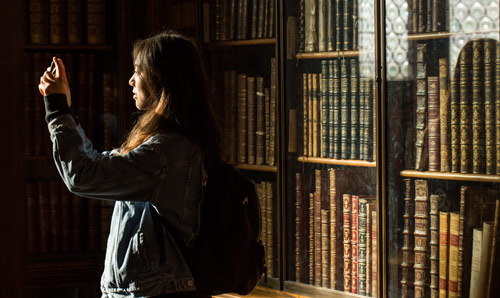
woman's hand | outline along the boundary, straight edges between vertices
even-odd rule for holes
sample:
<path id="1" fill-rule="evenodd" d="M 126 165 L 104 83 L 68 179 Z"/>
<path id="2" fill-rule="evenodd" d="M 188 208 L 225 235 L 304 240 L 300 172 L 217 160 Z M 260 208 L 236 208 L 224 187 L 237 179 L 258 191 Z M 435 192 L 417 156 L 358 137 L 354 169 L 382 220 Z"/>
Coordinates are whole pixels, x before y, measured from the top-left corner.
<path id="1" fill-rule="evenodd" d="M 70 90 L 66 75 L 65 66 L 60 58 L 53 57 L 53 61 L 55 65 L 55 73 L 50 72 L 50 67 L 46 70 L 40 79 L 40 84 L 38 85 L 40 93 L 44 96 L 46 95 L 58 93 L 65 94 L 67 99 L 68 107 L 72 106 Z"/>

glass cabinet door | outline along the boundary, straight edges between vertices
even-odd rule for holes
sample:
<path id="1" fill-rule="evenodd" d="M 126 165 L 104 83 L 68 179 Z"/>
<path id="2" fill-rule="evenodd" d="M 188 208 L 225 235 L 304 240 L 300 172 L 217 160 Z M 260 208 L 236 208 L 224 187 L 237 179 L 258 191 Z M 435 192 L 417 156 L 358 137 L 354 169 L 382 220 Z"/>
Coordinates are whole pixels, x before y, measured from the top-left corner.
<path id="1" fill-rule="evenodd" d="M 387 247 L 387 297 L 498 297 L 499 264 L 500 170 L 500 77 L 499 12 L 498 0 L 472 0 L 424 1 L 386 0 L 385 5 L 386 96 L 385 100 L 387 153 Z"/>
<path id="2" fill-rule="evenodd" d="M 297 0 L 284 2 L 284 18 L 286 34 L 286 56 L 284 60 L 284 105 L 287 140 L 285 174 L 286 192 L 284 217 L 286 238 L 285 255 L 284 290 L 307 294 L 313 297 L 330 297 L 349 296 L 353 293 L 365 296 L 375 296 L 377 285 L 377 221 L 376 176 L 375 111 L 374 48 L 374 0 Z"/>

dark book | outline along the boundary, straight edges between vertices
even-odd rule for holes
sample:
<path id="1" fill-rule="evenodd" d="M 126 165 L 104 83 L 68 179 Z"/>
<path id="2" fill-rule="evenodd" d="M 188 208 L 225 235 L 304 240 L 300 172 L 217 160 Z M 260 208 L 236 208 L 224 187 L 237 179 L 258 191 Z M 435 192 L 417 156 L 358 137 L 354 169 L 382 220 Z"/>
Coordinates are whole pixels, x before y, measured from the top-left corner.
<path id="1" fill-rule="evenodd" d="M 229 19 L 229 11 L 230 7 L 229 2 L 231 0 L 222 0 L 221 15 L 221 20 L 220 18 L 222 28 L 221 37 L 222 40 L 228 40 L 229 38 L 229 26 L 230 28 Z"/>
<path id="2" fill-rule="evenodd" d="M 365 144 L 366 146 L 365 138 L 366 120 L 365 116 L 366 102 L 365 90 L 366 78 L 360 77 L 359 80 L 359 133 L 358 131 L 359 137 L 359 160 L 366 160 L 365 153 Z"/>
<path id="3" fill-rule="evenodd" d="M 450 120 L 449 113 L 450 107 L 449 105 L 450 97 L 448 85 L 448 58 L 440 58 L 439 61 L 439 95 L 440 103 L 439 101 L 440 125 L 440 168 L 441 172 L 451 172 L 450 156 L 450 152 L 449 148 L 450 144 L 450 132 L 449 128 Z"/>
<path id="4" fill-rule="evenodd" d="M 341 114 L 340 137 L 340 148 L 341 153 L 340 155 L 341 159 L 350 159 L 350 126 L 351 122 L 350 107 L 350 86 L 349 82 L 350 76 L 350 65 L 351 61 L 347 59 L 341 59 L 341 89 L 340 110 Z"/>
<path id="5" fill-rule="evenodd" d="M 237 120 L 238 110 L 238 105 L 237 74 L 235 70 L 229 70 L 229 106 L 228 104 L 229 111 L 229 123 L 230 127 L 229 134 L 229 154 L 230 158 L 229 161 L 232 165 L 237 163 L 238 137 L 238 124 Z"/>
<path id="6" fill-rule="evenodd" d="M 419 0 L 412 0 L 411 3 L 411 22 L 410 33 L 417 33 L 418 31 L 418 13 L 419 9 L 418 6 Z"/>
<path id="7" fill-rule="evenodd" d="M 258 0 L 258 21 L 256 38 L 263 38 L 264 34 L 264 10 L 265 0 Z"/>
<path id="8" fill-rule="evenodd" d="M 274 220 L 274 204 L 273 206 L 274 198 L 274 188 L 273 183 L 269 182 L 262 182 L 265 184 L 266 196 L 266 212 L 265 214 L 267 223 L 266 228 L 266 233 L 267 237 L 265 251 L 266 249 L 266 263 L 268 267 L 268 272 L 269 276 L 274 277 L 276 272 L 274 267 L 275 263 L 274 262 L 275 258 L 274 249 L 275 248 L 274 241 L 275 237 Z"/>
<path id="9" fill-rule="evenodd" d="M 237 161 L 239 164 L 243 164 L 247 163 L 247 78 L 245 74 L 238 74 L 238 80 L 237 87 L 238 93 L 237 116 L 238 114 L 237 123 L 237 129 L 238 127 L 237 136 L 238 143 L 237 157 Z"/>
<path id="10" fill-rule="evenodd" d="M 264 86 L 263 88 L 264 81 L 263 77 L 256 77 L 256 164 L 260 165 L 264 164 L 265 158 L 265 124 L 264 95 Z"/>
<path id="11" fill-rule="evenodd" d="M 310 116 L 308 110 L 309 112 L 309 103 L 308 105 L 309 99 L 308 101 L 309 97 L 308 91 L 309 93 L 308 82 L 308 76 L 306 73 L 302 74 L 302 96 L 303 94 L 302 100 L 303 106 L 302 104 L 303 126 L 303 155 L 305 156 L 309 155 L 308 145 L 309 143 L 309 118 Z"/>
<path id="12" fill-rule="evenodd" d="M 359 74 L 358 61 L 355 59 L 351 59 L 350 84 L 350 128 L 351 126 L 350 135 L 351 136 L 350 143 L 350 159 L 359 159 L 359 154 L 360 148 L 359 144 L 360 136 L 359 137 L 360 129 L 360 114 L 359 91 L 359 79 L 358 81 Z"/>
<path id="13" fill-rule="evenodd" d="M 458 64 L 455 69 L 451 77 L 450 88 L 450 125 L 451 139 L 450 137 L 451 145 L 451 172 L 457 173 L 460 172 L 460 87 L 460 80 L 459 76 L 460 70 L 460 65 Z"/>
<path id="14" fill-rule="evenodd" d="M 334 136 L 335 132 L 334 131 L 335 127 L 334 116 L 335 111 L 334 110 L 334 81 L 333 77 L 334 69 L 334 64 L 333 60 L 327 60 L 327 65 L 328 69 L 327 73 L 328 77 L 327 80 L 328 88 L 327 86 L 328 98 L 328 158 L 334 158 Z"/>
<path id="15" fill-rule="evenodd" d="M 496 42 L 495 76 L 496 80 L 495 97 L 495 103 L 496 119 L 495 123 L 496 147 L 496 174 L 500 176 L 500 88 L 497 87 L 500 86 L 500 44 Z"/>
<path id="16" fill-rule="evenodd" d="M 266 0 L 264 2 L 264 6 L 263 25 L 263 31 L 262 38 L 268 37 L 267 36 L 267 34 L 269 25 L 270 7 L 269 8 L 270 2 L 272 2 L 274 1 Z"/>
<path id="17" fill-rule="evenodd" d="M 313 103 L 314 96 L 313 85 L 313 77 L 311 73 L 307 73 L 307 80 L 308 96 L 307 100 L 308 108 L 308 141 L 307 146 L 308 156 L 314 156 L 313 147 L 314 133 L 313 116 L 314 118 Z"/>
<path id="18" fill-rule="evenodd" d="M 49 0 L 28 0 L 28 26 L 29 44 L 44 44 L 48 43 L 49 39 Z"/>
<path id="19" fill-rule="evenodd" d="M 428 115 L 428 145 L 429 167 L 429 171 L 440 171 L 440 109 L 439 86 L 439 77 L 428 77 L 427 88 L 428 95 L 427 100 L 428 105 L 427 109 Z"/>
<path id="20" fill-rule="evenodd" d="M 321 157 L 328 158 L 329 156 L 329 97 L 330 93 L 328 87 L 329 87 L 328 70 L 328 60 L 321 60 L 321 71 L 322 69 L 321 78 L 321 89 L 320 87 L 321 100 Z"/>
<path id="21" fill-rule="evenodd" d="M 369 270 L 369 239 L 371 234 L 369 229 L 369 221 L 368 216 L 370 208 L 370 203 L 372 200 L 372 198 L 364 197 L 360 197 L 358 203 L 359 208 L 358 221 L 358 233 L 359 237 L 358 246 L 358 293 L 361 295 L 367 296 L 367 295 L 371 289 L 371 285 L 368 286 L 370 280 L 368 272 Z"/>
<path id="22" fill-rule="evenodd" d="M 485 169 L 485 173 L 491 175 L 496 174 L 496 159 L 499 158 L 496 154 L 495 145 L 495 118 L 500 116 L 500 114 L 495 117 L 495 88 L 499 88 L 495 85 L 494 78 L 494 72 L 496 48 L 496 41 L 488 39 L 484 41 L 484 104 L 485 144 L 485 158 L 486 164 Z"/>
<path id="23" fill-rule="evenodd" d="M 484 97 L 484 62 L 483 58 L 484 54 L 484 44 L 482 40 L 473 40 L 472 51 L 472 114 L 470 115 L 472 118 L 471 124 L 472 128 L 472 173 L 477 174 L 485 172 L 485 132 Z"/>
<path id="24" fill-rule="evenodd" d="M 335 0 L 326 0 L 326 51 L 330 51 L 328 52 L 334 51 L 335 47 L 335 26 L 334 28 L 335 20 L 335 16 L 334 14 L 335 10 L 334 8 Z"/>
<path id="25" fill-rule="evenodd" d="M 257 38 L 257 26 L 258 20 L 257 16 L 258 10 L 258 0 L 252 0 L 252 6 L 251 25 L 251 30 L 250 37 L 253 39 Z"/>
<path id="26" fill-rule="evenodd" d="M 427 2 L 430 0 L 417 0 L 418 4 L 418 9 L 417 13 L 418 21 L 418 33 L 422 33 L 426 32 L 427 18 Z"/>
<path id="27" fill-rule="evenodd" d="M 267 37 L 272 38 L 270 37 L 274 37 L 274 33 L 275 29 L 274 27 L 275 11 L 275 1 L 271 0 L 270 2 L 269 0 L 269 9 L 268 24 Z"/>
<path id="28" fill-rule="evenodd" d="M 266 129 L 265 138 L 265 158 L 266 164 L 270 164 L 271 133 L 271 124 L 270 126 L 271 120 L 270 121 L 271 115 L 271 106 L 270 93 L 269 88 L 264 88 L 264 97 L 265 119 L 265 131 Z"/>
<path id="29" fill-rule="evenodd" d="M 299 19 L 298 30 L 299 34 L 298 47 L 298 52 L 302 53 L 305 52 L 305 0 L 299 0 L 299 9 L 298 7 L 299 15 Z"/>
<path id="30" fill-rule="evenodd" d="M 316 0 L 317 6 L 317 28 L 318 40 L 317 44 L 318 44 L 317 50 L 320 52 L 324 52 L 326 49 L 326 5 L 325 0 Z"/>
<path id="31" fill-rule="evenodd" d="M 33 66 L 33 55 L 28 53 L 23 53 L 23 77 L 24 99 L 24 128 L 24 155 L 28 156 L 34 154 L 34 141 L 35 135 L 34 110 L 36 89 L 34 84 L 35 80 L 33 77 L 34 73 Z"/>
<path id="32" fill-rule="evenodd" d="M 336 33 L 335 31 L 336 36 L 335 41 L 336 39 L 335 50 L 338 51 L 342 51 L 344 43 L 343 42 L 343 31 L 344 15 L 344 11 L 343 7 L 344 1 L 342 0 L 334 0 L 335 2 L 335 27 Z"/>
<path id="33" fill-rule="evenodd" d="M 320 156 L 321 135 L 320 130 L 321 121 L 320 116 L 320 106 L 318 90 L 318 74 L 314 73 L 311 75 L 312 79 L 312 155 L 310 156 L 316 157 Z"/>
<path id="34" fill-rule="evenodd" d="M 404 179 L 405 184 L 404 211 L 403 247 L 402 246 L 403 260 L 401 266 L 402 270 L 401 289 L 401 297 L 408 297 L 412 293 L 414 277 L 414 238 L 414 206 L 413 202 L 414 198 L 412 194 L 412 180 L 408 178 Z"/>
<path id="35" fill-rule="evenodd" d="M 61 231 L 62 235 L 61 244 L 61 248 L 62 252 L 67 252 L 72 250 L 72 219 L 72 214 L 71 209 L 72 199 L 70 194 L 64 183 L 59 184 L 60 189 L 61 203 L 61 221 L 62 229 Z"/>
<path id="36" fill-rule="evenodd" d="M 314 193 L 310 192 L 309 195 L 309 207 L 308 211 L 309 223 L 308 246 L 308 270 L 309 268 L 308 275 L 308 282 L 311 286 L 315 284 L 315 266 L 314 268 L 315 260 L 315 243 L 314 238 L 315 232 L 315 228 L 314 221 L 315 223 L 314 212 Z"/>
<path id="37" fill-rule="evenodd" d="M 442 197 L 439 195 L 432 194 L 434 195 L 430 195 L 430 291 L 431 297 L 439 297 L 439 228 L 439 211 L 440 201 L 442 201 Z"/>
<path id="38" fill-rule="evenodd" d="M 473 147 L 472 140 L 472 101 L 471 99 L 472 93 L 470 89 L 471 74 L 470 70 L 472 57 L 472 46 L 469 42 L 462 50 L 459 59 L 460 71 L 459 75 L 460 81 L 459 85 L 460 91 L 460 170 L 461 173 L 472 173 L 472 151 Z"/>
<path id="39" fill-rule="evenodd" d="M 416 82 L 417 86 L 416 97 L 417 104 L 416 109 L 416 120 L 415 129 L 416 133 L 415 144 L 415 169 L 421 171 L 426 170 L 428 164 L 427 145 L 428 147 L 427 128 L 427 71 L 426 60 L 427 44 L 417 44 L 417 71 Z"/>
<path id="40" fill-rule="evenodd" d="M 317 51 L 318 47 L 317 24 L 317 0 L 305 0 L 305 52 L 313 52 Z"/>
<path id="41" fill-rule="evenodd" d="M 51 243 L 50 252 L 60 252 L 62 249 L 62 211 L 60 189 L 60 181 L 49 181 L 49 197 L 50 219 L 50 231 L 51 233 L 50 238 L 51 240 L 50 245 Z"/>
<path id="42" fill-rule="evenodd" d="M 429 194 L 427 180 L 415 180 L 415 211 L 414 215 L 415 223 L 414 237 L 415 242 L 414 255 L 415 255 L 414 272 L 414 278 L 415 297 L 418 298 L 429 297 L 429 253 L 430 255 L 429 246 Z"/>
<path id="43" fill-rule="evenodd" d="M 228 39 L 233 41 L 236 37 L 236 33 L 235 27 L 236 29 L 237 15 L 237 0 L 229 0 L 228 19 Z"/>
<path id="44" fill-rule="evenodd" d="M 107 10 L 107 2 L 104 0 L 87 0 L 87 10 L 86 8 L 87 16 L 87 44 L 105 44 L 107 36 L 106 16 Z"/>
<path id="45" fill-rule="evenodd" d="M 80 53 L 77 57 L 77 80 L 76 97 L 73 104 L 76 108 L 78 114 L 80 118 L 80 122 L 82 127 L 87 134 L 88 132 L 88 125 L 89 121 L 88 116 L 88 106 L 89 90 L 92 88 L 89 84 L 89 53 Z M 70 64 L 72 64 L 71 59 L 65 59 Z"/>
<path id="46" fill-rule="evenodd" d="M 343 31 L 343 48 L 341 48 L 345 51 L 350 50 L 352 50 L 353 39 L 353 1 L 351 0 L 344 0 L 343 3 L 343 21 L 342 25 Z"/>
<path id="47" fill-rule="evenodd" d="M 33 111 L 34 138 L 33 143 L 34 143 L 33 154 L 36 155 L 41 155 L 45 153 L 45 148 L 44 130 L 47 130 L 44 117 L 44 109 L 42 100 L 34 100 Z M 40 82 L 40 78 L 43 73 L 43 70 L 47 67 L 44 63 L 44 56 L 40 53 L 37 52 L 33 54 L 33 74 L 31 77 L 33 80 L 33 85 L 37 87 Z"/>
<path id="48" fill-rule="evenodd" d="M 66 4 L 66 0 L 50 0 L 49 7 L 49 40 L 51 44 L 65 44 L 67 41 L 67 18 L 66 20 L 67 13 Z"/>
<path id="49" fill-rule="evenodd" d="M 96 70 L 96 56 L 93 52 L 89 54 L 88 79 L 88 85 L 89 83 L 87 106 L 87 112 L 86 119 L 87 117 L 86 131 L 87 137 L 92 140 L 94 139 L 95 131 L 95 123 L 97 123 L 96 115 L 95 111 L 97 102 L 96 93 L 97 85 Z"/>
<path id="50" fill-rule="evenodd" d="M 218 41 L 222 40 L 222 20 L 221 22 L 222 16 L 222 1 L 224 0 L 215 0 L 215 40 Z"/>
<path id="51" fill-rule="evenodd" d="M 340 74 L 341 72 L 339 60 L 334 60 L 333 63 L 333 151 L 332 149 L 334 159 L 340 159 L 341 155 L 341 148 L 340 144 L 341 140 L 341 76 Z"/>
<path id="52" fill-rule="evenodd" d="M 271 68 L 270 79 L 270 92 L 269 90 L 270 96 L 270 141 L 269 156 L 269 160 L 268 164 L 272 166 L 276 165 L 277 134 L 277 115 L 276 117 L 277 109 L 277 95 L 278 97 L 277 90 L 278 86 L 277 79 L 277 73 L 278 75 L 277 69 L 276 58 L 272 57 L 270 63 Z"/>
<path id="53" fill-rule="evenodd" d="M 49 185 L 47 181 L 37 181 L 38 207 L 38 220 L 39 218 L 38 227 L 38 234 L 40 237 L 40 253 L 47 253 L 51 251 L 51 225 L 50 208 Z"/>
<path id="54" fill-rule="evenodd" d="M 36 183 L 25 183 L 26 193 L 26 204 L 25 208 L 26 224 L 26 251 L 31 254 L 38 253 L 40 249 L 40 244 L 39 240 L 40 238 L 40 234 L 38 229 L 39 225 L 39 215 L 38 188 Z"/>
<path id="55" fill-rule="evenodd" d="M 247 164 L 255 164 L 256 150 L 256 112 L 255 89 L 255 77 L 247 76 Z"/>
<path id="56" fill-rule="evenodd" d="M 425 32 L 432 32 L 433 20 L 432 14 L 433 12 L 433 1 L 436 1 L 434 0 L 425 0 L 426 2 L 426 8 L 424 17 L 426 18 L 426 28 Z"/>
<path id="57" fill-rule="evenodd" d="M 243 39 L 243 11 L 244 1 L 246 0 L 234 0 L 237 1 L 236 21 L 236 39 L 240 40 Z"/>
<path id="58" fill-rule="evenodd" d="M 309 173 L 296 173 L 296 201 L 295 205 L 296 209 L 295 220 L 296 259 L 296 280 L 299 282 L 308 282 L 308 260 L 309 240 L 308 242 L 309 222 L 308 210 L 309 208 L 309 194 L 312 190 L 311 187 L 313 184 L 312 180 L 313 176 Z"/>
<path id="59" fill-rule="evenodd" d="M 375 160 L 376 154 L 376 146 L 375 142 L 376 138 L 376 127 L 375 123 L 376 119 L 375 108 L 376 103 L 374 99 L 373 86 L 373 81 L 370 79 L 366 79 L 365 84 L 365 90 L 364 94 L 365 98 L 365 127 L 364 140 L 365 144 L 364 148 L 365 152 L 364 151 L 365 160 L 370 161 Z"/>

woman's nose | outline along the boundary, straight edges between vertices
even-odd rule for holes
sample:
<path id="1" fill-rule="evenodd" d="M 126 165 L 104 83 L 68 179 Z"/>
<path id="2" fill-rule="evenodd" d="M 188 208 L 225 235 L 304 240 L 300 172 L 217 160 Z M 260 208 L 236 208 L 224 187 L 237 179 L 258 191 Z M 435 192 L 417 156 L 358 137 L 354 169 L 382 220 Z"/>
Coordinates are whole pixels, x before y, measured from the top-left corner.
<path id="1" fill-rule="evenodd" d="M 135 86 L 133 85 L 134 83 L 134 77 L 133 74 L 129 80 L 129 82 L 128 82 L 130 86 Z"/>

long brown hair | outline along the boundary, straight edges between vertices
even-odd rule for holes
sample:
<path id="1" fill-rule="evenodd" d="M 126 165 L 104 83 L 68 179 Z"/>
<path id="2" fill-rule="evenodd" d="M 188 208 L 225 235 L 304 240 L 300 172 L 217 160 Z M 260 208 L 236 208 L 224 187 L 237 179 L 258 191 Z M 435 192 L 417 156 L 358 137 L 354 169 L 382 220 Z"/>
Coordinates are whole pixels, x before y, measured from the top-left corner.
<path id="1" fill-rule="evenodd" d="M 151 108 L 140 116 L 119 149 L 120 154 L 125 154 L 137 147 L 153 135 L 164 132 L 173 131 L 180 133 L 198 145 L 206 158 L 219 158 L 220 128 L 214 116 L 213 105 L 214 94 L 200 53 L 192 40 L 174 31 L 165 31 L 143 40 L 139 40 L 134 43 L 132 56 L 138 72 L 144 84 L 147 97 L 146 101 Z"/>

